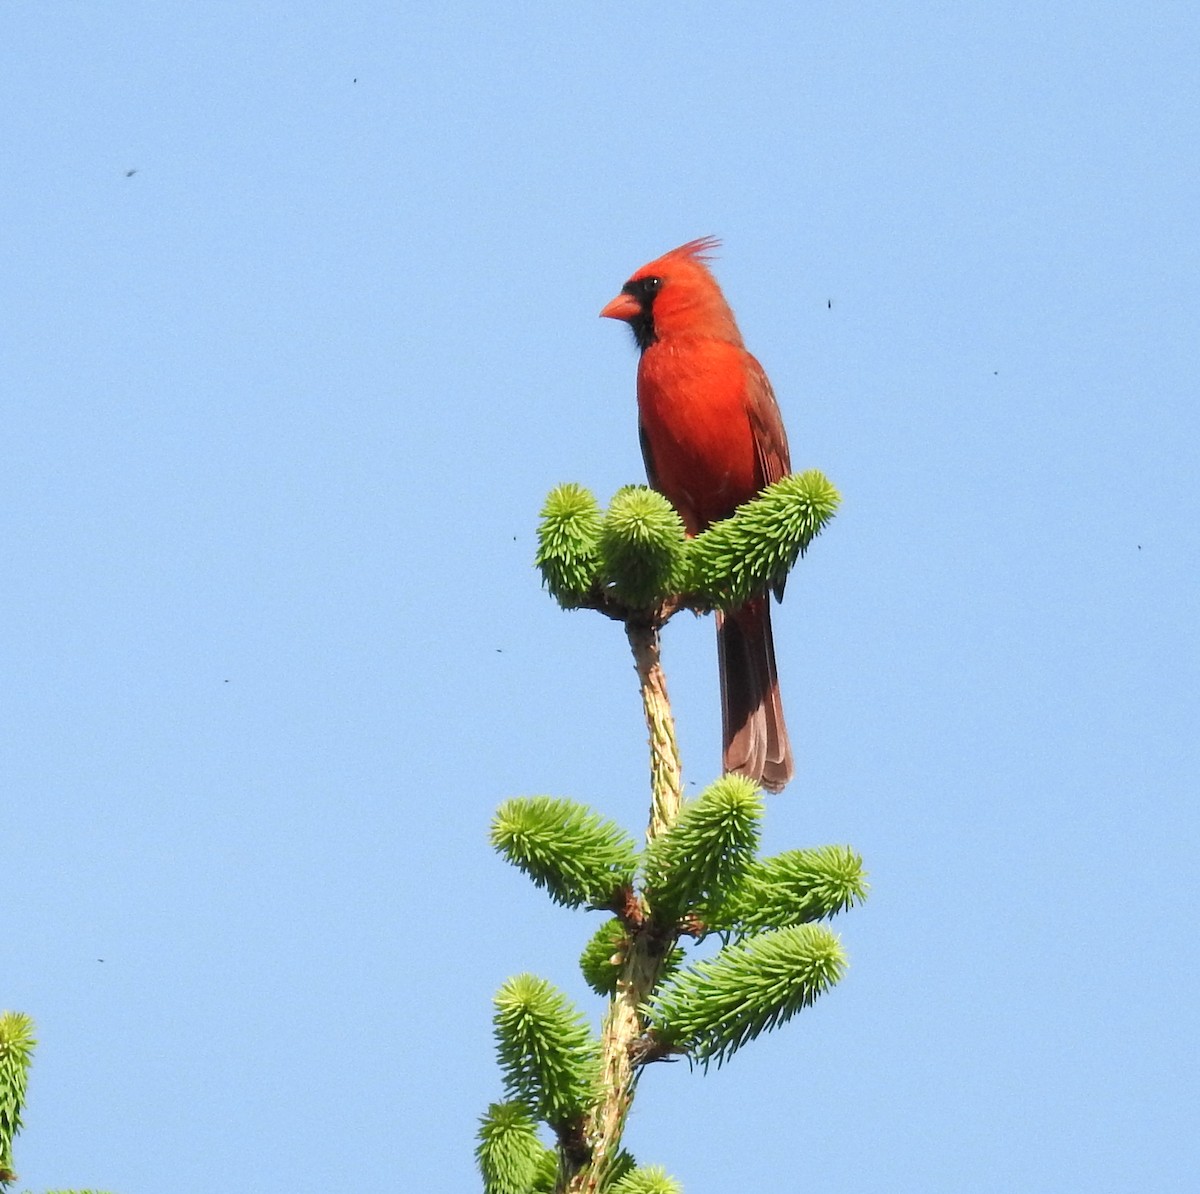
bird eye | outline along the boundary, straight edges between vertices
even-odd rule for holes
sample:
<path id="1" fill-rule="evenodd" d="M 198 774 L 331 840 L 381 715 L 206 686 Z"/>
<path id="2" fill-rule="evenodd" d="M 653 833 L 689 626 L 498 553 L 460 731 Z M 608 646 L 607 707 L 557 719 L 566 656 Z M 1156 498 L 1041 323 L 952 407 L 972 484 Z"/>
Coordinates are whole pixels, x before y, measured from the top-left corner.
<path id="1" fill-rule="evenodd" d="M 652 299 L 662 286 L 662 279 L 656 275 L 643 278 L 632 279 L 623 286 L 623 292 L 632 296 L 645 303 Z"/>

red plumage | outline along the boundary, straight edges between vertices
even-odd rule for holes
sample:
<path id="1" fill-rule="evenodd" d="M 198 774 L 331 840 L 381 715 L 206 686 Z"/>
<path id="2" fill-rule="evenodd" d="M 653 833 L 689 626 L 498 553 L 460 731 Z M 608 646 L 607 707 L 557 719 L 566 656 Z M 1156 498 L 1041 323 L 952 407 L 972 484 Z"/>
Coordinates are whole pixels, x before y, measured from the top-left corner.
<path id="1" fill-rule="evenodd" d="M 788 444 L 778 405 L 762 367 L 745 348 L 733 314 L 706 263 L 706 254 L 720 242 L 707 237 L 676 248 L 637 270 L 601 315 L 629 322 L 641 350 L 637 379 L 640 438 L 649 482 L 673 503 L 691 536 L 725 517 L 791 470 Z M 770 791 L 779 791 L 793 775 L 793 761 L 780 700 L 768 601 L 764 594 L 717 619 L 725 769 L 745 774 Z"/>

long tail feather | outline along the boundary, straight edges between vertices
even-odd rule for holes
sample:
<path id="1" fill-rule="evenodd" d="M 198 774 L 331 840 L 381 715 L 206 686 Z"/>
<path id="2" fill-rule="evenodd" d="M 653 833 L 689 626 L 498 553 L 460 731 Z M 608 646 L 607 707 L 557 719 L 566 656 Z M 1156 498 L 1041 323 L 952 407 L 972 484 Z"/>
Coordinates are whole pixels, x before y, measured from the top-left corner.
<path id="1" fill-rule="evenodd" d="M 784 720 L 778 682 L 768 599 L 760 596 L 726 615 L 717 612 L 718 661 L 721 686 L 724 770 L 742 773 L 772 792 L 780 791 L 793 776 L 793 757 Z"/>

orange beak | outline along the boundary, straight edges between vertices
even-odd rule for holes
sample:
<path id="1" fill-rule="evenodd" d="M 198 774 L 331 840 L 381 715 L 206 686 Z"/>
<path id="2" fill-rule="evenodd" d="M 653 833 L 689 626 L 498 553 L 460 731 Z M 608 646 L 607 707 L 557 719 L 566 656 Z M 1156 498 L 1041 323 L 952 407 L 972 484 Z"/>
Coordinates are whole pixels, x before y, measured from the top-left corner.
<path id="1" fill-rule="evenodd" d="M 629 321 L 641 314 L 641 306 L 637 299 L 630 295 L 621 293 L 607 304 L 600 313 L 600 317 Z"/>

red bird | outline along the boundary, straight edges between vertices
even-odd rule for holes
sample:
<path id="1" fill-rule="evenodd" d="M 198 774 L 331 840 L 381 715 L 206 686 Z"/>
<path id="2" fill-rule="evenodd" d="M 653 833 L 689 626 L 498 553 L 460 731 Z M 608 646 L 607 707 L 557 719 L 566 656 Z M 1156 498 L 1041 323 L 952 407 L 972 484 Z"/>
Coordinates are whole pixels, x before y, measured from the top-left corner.
<path id="1" fill-rule="evenodd" d="M 725 517 L 790 471 L 790 456 L 781 414 L 770 384 L 759 362 L 746 350 L 732 312 L 705 260 L 720 242 L 705 237 L 676 248 L 637 270 L 600 315 L 629 322 L 641 353 L 637 376 L 640 440 L 649 483 L 671 501 L 692 536 Z M 793 775 L 793 761 L 780 699 L 768 600 L 764 593 L 725 615 L 716 613 L 722 705 L 724 769 L 748 776 L 770 791 L 780 791 Z"/>

